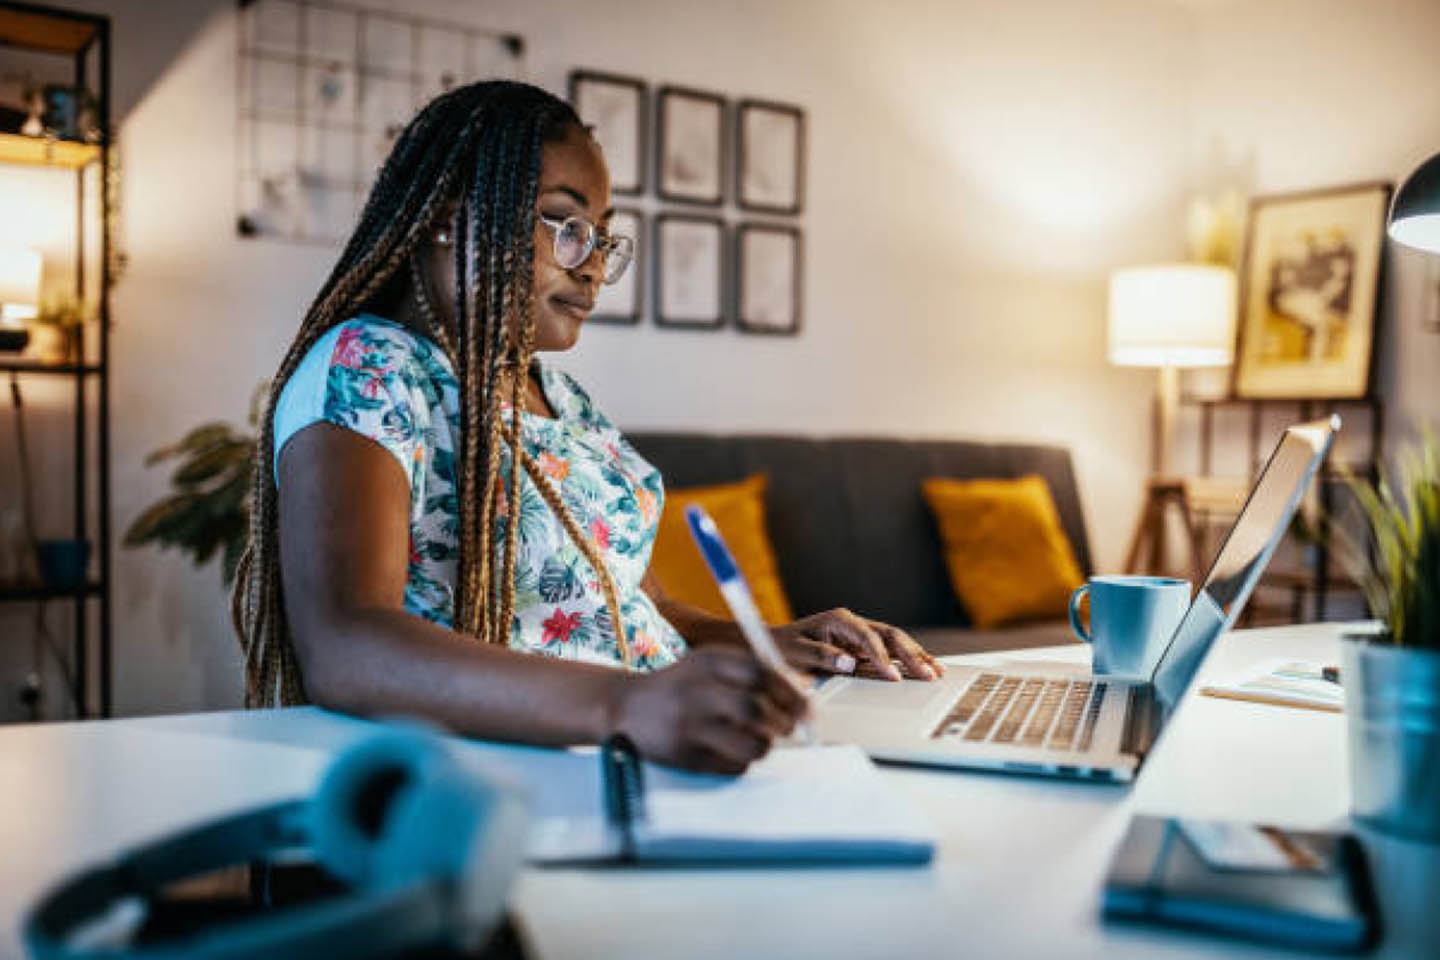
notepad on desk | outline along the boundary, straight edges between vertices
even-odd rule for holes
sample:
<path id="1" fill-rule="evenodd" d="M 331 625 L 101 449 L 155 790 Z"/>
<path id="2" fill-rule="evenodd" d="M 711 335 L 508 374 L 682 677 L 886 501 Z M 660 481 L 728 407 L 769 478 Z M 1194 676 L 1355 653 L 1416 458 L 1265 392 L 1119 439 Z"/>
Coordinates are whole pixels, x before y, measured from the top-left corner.
<path id="1" fill-rule="evenodd" d="M 776 749 L 739 777 L 693 774 L 643 763 L 643 797 L 628 797 L 624 824 L 607 814 L 603 782 L 590 809 L 579 815 L 538 816 L 532 832 L 529 856 L 532 863 L 553 865 L 604 862 L 725 864 L 734 863 L 819 864 L 823 863 L 924 864 L 934 855 L 935 829 L 889 787 L 865 754 L 853 745 Z"/>
<path id="2" fill-rule="evenodd" d="M 1342 713 L 1344 703 L 1343 688 L 1337 680 L 1327 678 L 1325 665 L 1316 662 L 1277 659 L 1263 662 L 1246 674 L 1230 682 L 1201 686 L 1200 693 L 1206 696 L 1262 703 L 1280 706 Z"/>

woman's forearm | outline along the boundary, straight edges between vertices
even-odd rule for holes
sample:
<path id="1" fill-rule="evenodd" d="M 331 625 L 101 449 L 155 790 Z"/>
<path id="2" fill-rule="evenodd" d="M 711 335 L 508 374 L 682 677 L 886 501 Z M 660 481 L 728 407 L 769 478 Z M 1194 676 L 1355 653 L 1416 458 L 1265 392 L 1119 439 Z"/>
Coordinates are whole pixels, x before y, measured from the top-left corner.
<path id="1" fill-rule="evenodd" d="M 615 729 L 620 700 L 633 677 L 624 670 L 530 655 L 480 643 L 404 611 L 374 608 L 329 615 L 306 627 L 296 642 L 308 697 L 318 705 L 362 715 L 411 715 L 431 719 L 460 734 L 553 746 L 598 742 Z"/>

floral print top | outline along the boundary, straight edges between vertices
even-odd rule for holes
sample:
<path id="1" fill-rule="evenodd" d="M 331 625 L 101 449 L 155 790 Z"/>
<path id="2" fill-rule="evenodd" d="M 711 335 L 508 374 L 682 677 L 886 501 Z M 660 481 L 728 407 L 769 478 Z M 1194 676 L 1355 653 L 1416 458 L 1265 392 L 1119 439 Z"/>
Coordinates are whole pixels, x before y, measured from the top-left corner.
<path id="1" fill-rule="evenodd" d="M 275 412 L 275 470 L 285 441 L 313 422 L 328 421 L 368 437 L 396 457 L 410 485 L 410 555 L 403 605 L 408 611 L 445 626 L 452 626 L 458 565 L 458 513 L 455 470 L 461 432 L 458 382 L 448 358 L 436 344 L 397 323 L 363 314 L 332 329 L 311 348 L 283 390 Z M 672 663 L 686 651 L 685 642 L 639 587 L 650 558 L 664 496 L 660 473 L 644 460 L 569 375 L 539 364 L 540 384 L 557 419 L 521 412 L 521 442 L 553 485 L 578 524 L 587 531 L 604 557 L 617 589 L 634 668 L 649 671 Z M 501 544 L 509 522 L 518 522 L 515 613 L 510 641 L 511 649 L 612 666 L 623 663 L 599 579 L 522 468 L 519 502 L 513 505 L 502 496 L 497 519 Z M 507 494 L 511 466 L 507 451 L 501 456 Z"/>

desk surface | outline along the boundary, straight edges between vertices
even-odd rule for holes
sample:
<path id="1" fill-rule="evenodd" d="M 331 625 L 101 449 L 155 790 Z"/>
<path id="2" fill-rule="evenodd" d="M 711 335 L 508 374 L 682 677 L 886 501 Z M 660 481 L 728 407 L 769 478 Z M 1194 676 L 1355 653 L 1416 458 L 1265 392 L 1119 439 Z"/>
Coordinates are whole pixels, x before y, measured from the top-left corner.
<path id="1" fill-rule="evenodd" d="M 1267 951 L 1182 933 L 1101 925 L 1097 915 L 1101 878 L 1129 817 L 1137 812 L 1259 820 L 1293 826 L 1341 825 L 1347 818 L 1348 787 L 1343 716 L 1193 696 L 1193 690 L 1132 788 L 896 767 L 885 768 L 884 777 L 933 819 L 943 839 L 929 868 L 766 870 L 526 870 L 512 892 L 512 907 L 539 957 L 798 956 L 837 957 L 1176 957 L 1272 955 Z M 366 722 L 305 707 L 281 711 L 234 712 L 0 728 L 0 957 L 19 956 L 18 923 L 24 909 L 64 874 L 186 823 L 308 791 L 333 752 L 370 731 Z M 1389 929 L 1382 957 L 1433 956 L 1440 942 L 1440 849 L 1369 837 Z M 1233 675 L 1255 660 L 1280 656 L 1333 661 L 1339 658 L 1336 624 L 1235 632 L 1222 639 L 1201 670 L 1200 681 Z M 472 751 L 538 784 L 564 753 L 477 742 Z M 1089 648 L 1075 646 L 955 658 L 956 662 L 997 664 L 1044 661 L 1083 667 Z"/>

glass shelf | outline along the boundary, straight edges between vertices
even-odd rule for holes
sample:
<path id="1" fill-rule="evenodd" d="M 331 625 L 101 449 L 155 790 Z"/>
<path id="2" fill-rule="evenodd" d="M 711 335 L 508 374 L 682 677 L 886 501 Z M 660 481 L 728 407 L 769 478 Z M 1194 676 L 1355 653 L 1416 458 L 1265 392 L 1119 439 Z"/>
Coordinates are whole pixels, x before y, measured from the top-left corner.
<path id="1" fill-rule="evenodd" d="M 92 581 L 76 587 L 53 587 L 36 584 L 0 584 L 0 602 L 41 601 L 55 599 L 69 599 L 85 596 L 100 596 L 103 591 L 100 583 Z"/>

